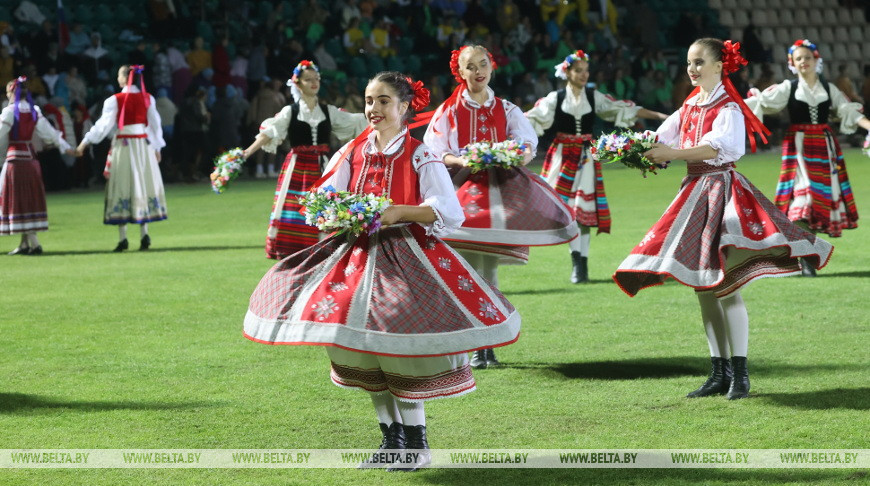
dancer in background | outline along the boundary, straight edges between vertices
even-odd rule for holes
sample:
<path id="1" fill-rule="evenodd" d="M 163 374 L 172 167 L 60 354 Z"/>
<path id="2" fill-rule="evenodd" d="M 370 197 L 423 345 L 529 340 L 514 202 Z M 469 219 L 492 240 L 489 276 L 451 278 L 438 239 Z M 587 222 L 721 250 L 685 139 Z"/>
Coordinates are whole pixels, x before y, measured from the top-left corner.
<path id="1" fill-rule="evenodd" d="M 580 49 L 555 66 L 556 77 L 567 81 L 566 88 L 553 92 L 538 101 L 526 115 L 540 137 L 547 130 L 555 131 L 556 135 L 543 163 L 542 175 L 569 206 L 573 207 L 581 235 L 569 243 L 572 266 L 571 283 L 588 283 L 588 262 L 591 228 L 598 227 L 598 233 L 609 233 L 611 224 L 610 213 L 605 192 L 600 162 L 591 158 L 589 154 L 595 115 L 622 128 L 631 127 L 637 118 L 663 120 L 667 118 L 665 114 L 644 109 L 630 101 L 617 100 L 587 86 L 589 75 L 589 56 Z"/>
<path id="2" fill-rule="evenodd" d="M 750 388 L 747 360 L 749 335 L 748 315 L 740 291 L 743 286 L 758 278 L 796 274 L 800 272 L 798 257 L 820 268 L 826 264 L 832 251 L 832 245 L 795 225 L 735 168 L 734 162 L 744 154 L 747 132 L 754 151 L 754 133 L 769 133 L 745 105 L 727 75 L 747 63 L 739 54 L 739 43 L 703 37 L 692 44 L 688 52 L 687 72 L 695 89 L 680 109 L 669 117 L 658 130 L 659 144 L 644 154 L 653 162 L 661 164 L 671 160 L 686 160 L 688 173 L 676 197 L 660 219 L 620 265 L 613 277 L 622 290 L 632 297 L 641 290 L 673 279 L 694 289 L 698 297 L 711 355 L 712 370 L 707 382 L 686 396 L 691 398 L 727 393 L 727 399 L 747 398 Z"/>
<path id="3" fill-rule="evenodd" d="M 572 211 L 542 179 L 524 166 L 509 169 L 493 168 L 472 174 L 466 166 L 468 160 L 460 153 L 468 144 L 476 142 L 500 142 L 511 138 L 526 144 L 525 164 L 533 158 L 537 145 L 537 137 L 532 126 L 517 106 L 496 96 L 489 85 L 495 65 L 487 48 L 477 45 L 463 47 L 453 53 L 450 67 L 458 85 L 451 96 L 437 109 L 425 134 L 424 141 L 438 158 L 455 172 L 453 179 L 465 216 L 465 224 L 448 238 L 449 244 L 460 252 L 482 276 L 498 288 L 498 263 L 524 263 L 528 261 L 529 247 L 566 243 L 578 235 Z M 482 349 L 475 352 L 471 362 L 474 369 L 500 365 L 492 349 Z"/>
<path id="4" fill-rule="evenodd" d="M 34 103 L 26 85 L 26 77 L 22 76 L 7 83 L 6 92 L 9 103 L 0 113 L 0 148 L 6 155 L 0 176 L 0 235 L 21 234 L 21 242 L 9 255 L 40 255 L 44 252 L 36 233 L 48 230 L 48 223 L 45 194 L 41 170 L 32 141 L 33 137 L 37 137 L 47 145 L 56 146 L 68 154 L 74 153 L 61 133 L 52 126 Z"/>
<path id="5" fill-rule="evenodd" d="M 518 339 L 521 318 L 507 300 L 440 239 L 458 228 L 463 221 L 463 214 L 444 164 L 424 144 L 410 137 L 407 124 L 412 112 L 428 105 L 429 91 L 398 72 L 381 72 L 370 81 L 365 90 L 365 114 L 371 128 L 334 155 L 318 187 L 330 186 L 355 193 L 390 197 L 393 204 L 382 213 L 380 229 L 370 235 L 336 234 L 279 262 L 264 276 L 251 298 L 243 330 L 247 339 L 270 344 L 325 345 L 331 362 L 331 379 L 337 386 L 368 391 L 379 420 L 382 437 L 381 449 L 414 449 L 419 453 L 416 463 L 384 465 L 377 454 L 359 466 L 365 468 L 390 466 L 390 470 L 413 471 L 430 463 L 424 402 L 431 399 L 458 396 L 476 389 L 466 352 L 472 349 L 509 344 Z"/>
<path id="6" fill-rule="evenodd" d="M 277 183 L 267 236 L 266 253 L 269 258 L 281 259 L 310 246 L 318 242 L 318 232 L 316 228 L 305 224 L 305 217 L 299 212 L 301 208 L 298 199 L 321 175 L 325 157 L 329 150 L 330 133 L 334 133 L 339 140 L 347 140 L 360 134 L 365 128 L 367 123 L 363 113 L 349 113 L 318 101 L 318 93 L 320 86 L 319 68 L 311 61 L 303 60 L 294 69 L 292 78 L 288 81 L 294 101 L 273 117 L 262 122 L 259 133 L 255 140 L 243 153 L 247 160 L 260 148 L 269 153 L 274 153 L 285 138 L 289 138 L 291 149 L 284 162 Z"/>
<path id="7" fill-rule="evenodd" d="M 797 41 L 788 49 L 788 67 L 798 77 L 769 87 L 762 92 L 753 89 L 746 103 L 760 119 L 763 114 L 773 114 L 787 108 L 791 124 L 786 132 L 782 145 L 782 165 L 774 203 L 793 221 L 810 231 L 825 233 L 832 237 L 840 237 L 843 230 L 857 228 L 858 213 L 841 149 L 828 122 L 830 117 L 836 115 L 840 120 L 840 132 L 844 134 L 854 133 L 858 125 L 870 131 L 870 120 L 862 114 L 862 104 L 850 101 L 834 84 L 830 84 L 821 76 L 823 61 L 815 44 L 806 39 Z M 816 275 L 814 265 L 802 260 L 802 275 L 811 277 Z"/>
<path id="8" fill-rule="evenodd" d="M 161 151 L 165 144 L 162 134 L 161 122 L 154 99 L 145 89 L 141 65 L 124 65 L 119 68 L 117 80 L 123 91 L 105 100 L 100 118 L 84 137 L 76 151 L 77 156 L 81 157 L 88 145 L 97 144 L 112 133 L 113 138 L 104 173 L 107 178 L 105 202 L 104 223 L 119 226 L 119 242 L 113 251 L 122 252 L 129 248 L 126 231 L 128 223 L 140 224 L 140 251 L 149 250 L 151 242 L 147 223 L 167 219 L 167 210 L 163 183 L 159 166 Z M 140 87 L 133 85 L 135 74 L 139 75 Z"/>

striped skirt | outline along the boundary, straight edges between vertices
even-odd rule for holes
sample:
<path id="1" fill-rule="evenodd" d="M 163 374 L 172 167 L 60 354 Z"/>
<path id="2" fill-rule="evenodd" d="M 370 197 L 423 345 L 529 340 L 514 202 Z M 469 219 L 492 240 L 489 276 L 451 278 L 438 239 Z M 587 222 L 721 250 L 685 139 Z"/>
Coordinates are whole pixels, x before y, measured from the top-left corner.
<path id="1" fill-rule="evenodd" d="M 299 146 L 293 148 L 285 159 L 277 184 L 267 234 L 265 250 L 268 258 L 280 260 L 298 251 L 309 247 L 318 242 L 319 234 L 317 228 L 306 224 L 304 215 L 300 213 L 302 206 L 297 199 L 304 195 L 310 186 L 321 177 L 321 158 L 328 150 L 327 145 Z"/>
<path id="2" fill-rule="evenodd" d="M 32 158 L 25 160 L 9 160 L 4 164 L 0 173 L 0 235 L 6 235 L 17 234 L 32 231 L 46 231 L 48 227 L 45 193 L 40 165 L 38 161 Z"/>
<path id="3" fill-rule="evenodd" d="M 589 136 L 584 135 L 578 136 L 558 133 L 547 153 L 541 175 L 548 183 L 574 211 L 576 220 L 579 225 L 598 228 L 598 233 L 610 233 L 611 217 L 604 187 L 600 161 L 590 159 L 587 149 Z"/>
<path id="4" fill-rule="evenodd" d="M 840 237 L 843 229 L 852 229 L 857 227 L 858 214 L 841 150 L 839 145 L 828 124 L 812 125 L 792 125 L 787 132 L 783 144 L 782 166 L 774 203 L 793 221 L 806 222 L 811 230 L 825 233 L 832 237 Z"/>
<path id="5" fill-rule="evenodd" d="M 806 258 L 816 269 L 826 265 L 833 249 L 829 243 L 795 225 L 768 199 L 730 164 L 718 167 L 699 163 L 688 165 L 689 172 L 676 197 L 660 219 L 620 265 L 613 278 L 622 290 L 632 297 L 646 287 L 664 284 L 665 280 L 673 279 L 698 291 L 712 291 L 719 297 L 727 296 L 753 280 L 765 277 L 800 274 L 799 258 Z"/>

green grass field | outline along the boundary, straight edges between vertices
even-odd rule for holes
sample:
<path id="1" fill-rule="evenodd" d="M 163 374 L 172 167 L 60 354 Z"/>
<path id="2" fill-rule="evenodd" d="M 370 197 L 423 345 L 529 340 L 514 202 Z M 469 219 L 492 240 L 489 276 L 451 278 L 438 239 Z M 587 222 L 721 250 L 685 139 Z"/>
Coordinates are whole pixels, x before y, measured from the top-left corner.
<path id="1" fill-rule="evenodd" d="M 50 231 L 39 235 L 46 253 L 42 257 L 0 256 L 0 448 L 135 449 L 371 448 L 381 441 L 372 408 L 366 394 L 340 389 L 329 383 L 327 354 L 318 347 L 263 346 L 242 338 L 241 327 L 250 293 L 271 264 L 262 250 L 274 181 L 241 181 L 220 197 L 204 184 L 167 186 L 170 220 L 151 225 L 152 251 L 138 253 L 138 229 L 130 227 L 131 252 L 115 255 L 116 228 L 102 225 L 102 191 L 49 194 Z M 685 172 L 682 163 L 645 180 L 633 171 L 607 167 L 604 175 L 613 217 L 612 234 L 593 237 L 590 260 L 591 285 L 570 285 L 568 247 L 535 248 L 528 266 L 501 268 L 502 290 L 523 315 L 523 330 L 520 341 L 498 352 L 507 368 L 475 372 L 479 390 L 464 397 L 427 404 L 428 429 L 432 448 L 645 448 L 784 448 L 870 448 L 870 355 L 869 350 L 870 222 L 836 240 L 833 258 L 818 278 L 764 279 L 743 289 L 750 317 L 751 399 L 730 402 L 720 397 L 690 400 L 683 396 L 703 382 L 709 363 L 697 301 L 691 290 L 679 285 L 658 286 L 630 299 L 610 280 L 610 275 L 671 201 Z M 72 470 L 0 469 L 0 484 L 382 484 L 689 484 L 855 484 L 868 482 L 867 470 L 776 469 L 514 470 L 433 469 L 410 475 L 345 470 L 141 469 Z M 778 152 L 745 157 L 738 169 L 770 196 L 776 186 Z M 870 211 L 870 162 L 854 149 L 845 152 L 859 210 Z M 0 239 L 4 253 L 17 246 L 18 236 Z"/>

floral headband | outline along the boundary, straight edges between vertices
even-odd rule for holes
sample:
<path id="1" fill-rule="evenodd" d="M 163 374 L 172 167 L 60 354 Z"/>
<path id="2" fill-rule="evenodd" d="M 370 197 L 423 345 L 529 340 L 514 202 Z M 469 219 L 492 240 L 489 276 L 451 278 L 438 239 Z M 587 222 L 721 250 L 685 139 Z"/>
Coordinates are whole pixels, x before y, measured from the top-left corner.
<path id="1" fill-rule="evenodd" d="M 567 56 L 564 61 L 555 66 L 555 77 L 565 80 L 567 79 L 567 71 L 574 62 L 581 60 L 589 62 L 589 55 L 582 50 L 579 50 Z"/>
<path id="2" fill-rule="evenodd" d="M 459 73 L 459 58 L 461 53 L 467 48 L 471 47 L 473 46 L 466 45 L 457 50 L 453 50 L 451 54 L 450 68 L 456 82 L 461 85 L 466 84 L 466 82 Z M 486 51 L 493 70 L 497 69 L 497 65 L 492 55 L 487 49 Z"/>
<path id="3" fill-rule="evenodd" d="M 799 39 L 792 44 L 789 48 L 787 57 L 788 59 L 787 64 L 789 69 L 793 74 L 797 74 L 797 69 L 794 65 L 793 60 L 793 53 L 796 49 L 801 47 L 809 49 L 817 60 L 816 69 L 815 69 L 817 73 L 821 73 L 823 62 L 817 47 L 814 43 L 807 39 Z"/>
<path id="4" fill-rule="evenodd" d="M 309 69 L 313 69 L 314 71 L 319 73 L 319 69 L 315 63 L 309 60 L 303 60 L 293 69 L 293 74 L 290 80 L 288 80 L 287 85 L 290 86 L 292 82 L 296 82 L 301 75 L 303 71 Z"/>

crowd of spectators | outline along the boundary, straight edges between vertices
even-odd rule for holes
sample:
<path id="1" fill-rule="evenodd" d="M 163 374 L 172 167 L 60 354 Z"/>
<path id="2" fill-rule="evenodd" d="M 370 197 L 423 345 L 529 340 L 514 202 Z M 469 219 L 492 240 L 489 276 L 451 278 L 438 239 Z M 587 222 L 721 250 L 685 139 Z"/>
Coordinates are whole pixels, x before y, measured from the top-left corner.
<path id="1" fill-rule="evenodd" d="M 167 180 L 199 181 L 210 171 L 212 158 L 225 149 L 250 143 L 260 122 L 291 100 L 285 83 L 300 60 L 313 59 L 320 66 L 323 79 L 322 100 L 356 113 L 363 110 L 362 90 L 369 75 L 384 69 L 402 70 L 424 81 L 432 91 L 430 110 L 444 100 L 455 87 L 448 66 L 451 51 L 467 43 L 479 43 L 490 49 L 499 67 L 491 84 L 497 94 L 528 110 L 540 98 L 561 85 L 553 76 L 554 65 L 579 48 L 591 55 L 592 82 L 602 92 L 666 113 L 676 109 L 691 89 L 682 67 L 685 48 L 698 36 L 722 33 L 712 16 L 702 10 L 662 13 L 640 0 L 347 0 L 332 2 L 313 0 L 259 1 L 255 0 L 148 0 L 137 17 L 98 26 L 81 21 L 89 12 L 79 5 L 69 11 L 69 40 L 61 42 L 54 9 L 25 0 L 0 15 L 0 52 L 0 83 L 22 74 L 28 76 L 34 96 L 57 126 L 70 128 L 66 134 L 74 146 L 91 121 L 99 117 L 103 100 L 119 89 L 113 80 L 119 64 L 145 64 L 146 86 L 156 99 L 168 145 L 164 152 L 163 171 Z M 95 183 L 101 173 L 105 147 L 98 147 L 83 160 L 65 162 L 50 170 L 64 172 L 50 188 Z M 761 63 L 751 78 L 745 71 L 734 78 L 741 87 L 763 87 L 777 81 Z"/>

